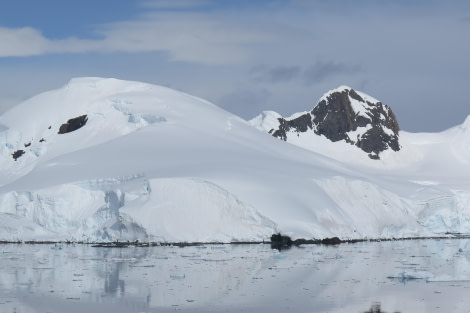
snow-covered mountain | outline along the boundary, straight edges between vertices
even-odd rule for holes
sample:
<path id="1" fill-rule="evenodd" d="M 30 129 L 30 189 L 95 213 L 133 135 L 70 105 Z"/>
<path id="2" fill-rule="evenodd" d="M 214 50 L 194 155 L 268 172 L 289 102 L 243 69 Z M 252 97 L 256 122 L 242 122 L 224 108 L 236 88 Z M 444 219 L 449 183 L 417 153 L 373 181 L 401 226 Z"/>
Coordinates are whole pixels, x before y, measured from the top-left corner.
<path id="1" fill-rule="evenodd" d="M 367 153 L 371 159 L 380 159 L 379 154 L 388 149 L 395 151 L 400 151 L 399 138 L 399 126 L 393 111 L 381 102 L 363 93 L 358 92 L 347 86 L 342 86 L 325 94 L 310 112 L 297 113 L 289 118 L 284 118 L 274 112 L 266 112 L 251 121 L 258 128 L 266 130 L 275 137 L 302 146 L 302 138 L 308 141 L 311 133 L 324 136 L 333 142 L 344 141 L 356 146 Z"/>
<path id="2" fill-rule="evenodd" d="M 0 117 L 0 240 L 61 240 L 222 241 L 267 240 L 274 233 L 280 232 L 295 238 L 320 238 L 336 236 L 343 238 L 381 238 L 440 235 L 446 232 L 468 233 L 470 228 L 470 185 L 469 181 L 470 139 L 470 118 L 461 125 L 439 134 L 412 134 L 399 131 L 400 151 L 386 150 L 380 152 L 380 160 L 372 160 L 360 149 L 342 140 L 333 142 L 312 132 L 308 144 L 300 147 L 287 143 L 258 130 L 247 122 L 204 100 L 163 87 L 143 83 L 97 78 L 78 78 L 59 89 L 40 94 L 18 105 Z M 261 125 L 276 124 L 275 113 L 264 113 Z M 366 103 L 374 101 L 369 97 L 356 93 Z"/>

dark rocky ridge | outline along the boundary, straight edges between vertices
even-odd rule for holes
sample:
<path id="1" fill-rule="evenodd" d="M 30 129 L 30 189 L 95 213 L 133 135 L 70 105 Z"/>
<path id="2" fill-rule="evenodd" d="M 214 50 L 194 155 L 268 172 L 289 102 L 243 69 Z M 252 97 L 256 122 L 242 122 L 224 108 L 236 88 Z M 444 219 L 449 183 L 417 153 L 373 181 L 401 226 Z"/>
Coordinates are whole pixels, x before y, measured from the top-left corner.
<path id="1" fill-rule="evenodd" d="M 69 119 L 67 122 L 61 125 L 58 131 L 58 134 L 64 134 L 72 132 L 82 127 L 87 123 L 88 119 L 87 115 L 86 114 L 73 118 Z M 26 151 L 21 149 L 18 149 L 12 153 L 12 158 L 16 161 L 26 153 Z M 31 141 L 30 141 L 23 144 L 25 148 L 27 148 L 31 147 L 32 143 Z M 43 138 L 41 138 L 40 140 L 39 138 L 39 143 L 43 143 L 47 141 Z M 52 126 L 49 126 L 48 129 L 52 129 Z M 2 126 L 1 124 L 0 127 Z"/>
<path id="2" fill-rule="evenodd" d="M 16 161 L 18 161 L 16 160 L 25 154 L 25 151 L 20 149 L 21 150 L 16 150 L 12 155 L 13 159 Z"/>
<path id="3" fill-rule="evenodd" d="M 399 138 L 399 126 L 395 116 L 390 108 L 380 102 L 373 102 L 363 99 L 357 92 L 350 88 L 344 87 L 344 89 L 339 89 L 323 97 L 315 107 L 311 111 L 292 119 L 278 118 L 279 124 L 278 129 L 272 129 L 269 133 L 278 138 L 288 142 L 288 133 L 294 132 L 298 134 L 312 131 L 318 135 L 322 135 L 334 142 L 342 140 L 356 146 L 368 154 L 371 159 L 380 159 L 379 154 L 388 149 L 395 151 L 400 151 Z M 364 112 L 356 112 L 353 107 L 352 101 L 356 101 L 364 108 Z M 359 130 L 355 136 L 351 133 L 357 131 L 359 127 L 364 129 Z"/>
<path id="4" fill-rule="evenodd" d="M 87 123 L 88 119 L 86 114 L 81 116 L 80 116 L 68 120 L 67 123 L 62 124 L 59 129 L 58 134 L 63 134 L 67 133 L 72 132 L 82 127 Z"/>

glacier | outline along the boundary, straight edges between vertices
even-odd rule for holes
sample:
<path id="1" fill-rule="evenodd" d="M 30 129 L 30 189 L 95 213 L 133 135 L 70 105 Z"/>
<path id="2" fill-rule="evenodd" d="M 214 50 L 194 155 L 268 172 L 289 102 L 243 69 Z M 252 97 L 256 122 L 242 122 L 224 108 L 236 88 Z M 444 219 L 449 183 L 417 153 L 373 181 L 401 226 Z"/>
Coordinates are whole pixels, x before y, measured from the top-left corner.
<path id="1" fill-rule="evenodd" d="M 164 87 L 144 83 L 105 78 L 86 77 L 73 79 L 63 87 L 40 94 L 17 105 L 0 117 L 0 241 L 37 240 L 96 242 L 100 241 L 207 242 L 269 241 L 271 234 L 280 232 L 294 238 L 321 238 L 337 236 L 343 239 L 380 239 L 441 236 L 451 234 L 466 234 L 470 233 L 469 130 L 470 117 L 463 124 L 440 133 L 411 133 L 400 131 L 401 151 L 383 151 L 380 160 L 372 160 L 362 151 L 342 142 L 332 142 L 321 136 L 302 136 L 292 143 L 283 142 L 266 133 L 267 129 L 276 123 L 279 116 L 276 112 L 266 112 L 251 121 L 246 121 L 202 99 Z M 58 134 L 59 127 L 69 120 L 86 114 L 88 119 L 85 125 L 70 133 Z M 25 152 L 14 160 L 13 155 L 18 150 Z"/>

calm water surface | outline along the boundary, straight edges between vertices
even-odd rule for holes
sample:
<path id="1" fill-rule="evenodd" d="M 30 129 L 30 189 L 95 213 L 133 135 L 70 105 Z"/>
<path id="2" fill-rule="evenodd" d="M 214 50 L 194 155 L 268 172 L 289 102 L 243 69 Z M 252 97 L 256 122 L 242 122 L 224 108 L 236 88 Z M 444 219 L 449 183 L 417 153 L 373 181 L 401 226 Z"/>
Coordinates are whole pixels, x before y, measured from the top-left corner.
<path id="1" fill-rule="evenodd" d="M 48 245 L 0 245 L 0 312 L 28 313 L 33 312 L 127 312 L 131 313 L 150 312 L 345 312 L 357 313 L 368 311 L 373 304 L 380 303 L 382 311 L 408 313 L 430 312 L 461 313 L 470 312 L 470 254 L 468 240 L 422 240 L 347 244 L 336 246 L 313 245 L 282 251 L 272 250 L 269 245 L 231 245 L 188 247 L 154 247 L 94 248 L 88 245 L 64 245 L 60 247 Z"/>

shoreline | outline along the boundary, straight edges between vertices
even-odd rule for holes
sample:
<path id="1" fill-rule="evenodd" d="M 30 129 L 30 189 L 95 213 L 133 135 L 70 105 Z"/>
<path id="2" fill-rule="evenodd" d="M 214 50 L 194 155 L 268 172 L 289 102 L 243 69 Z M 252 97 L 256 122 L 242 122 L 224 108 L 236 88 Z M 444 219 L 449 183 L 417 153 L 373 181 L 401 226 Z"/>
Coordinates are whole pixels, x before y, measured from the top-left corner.
<path id="1" fill-rule="evenodd" d="M 269 244 L 274 248 L 289 248 L 293 246 L 310 245 L 328 245 L 351 244 L 366 242 L 399 241 L 414 240 L 424 240 L 459 239 L 470 239 L 470 234 L 461 234 L 449 233 L 444 235 L 434 236 L 413 237 L 391 238 L 378 238 L 356 239 L 341 239 L 337 237 L 333 237 L 320 239 L 310 239 L 300 238 L 292 240 L 287 236 L 282 236 L 277 240 L 256 241 L 210 242 L 150 242 L 130 241 L 98 242 L 100 241 L 92 242 L 81 241 L 59 240 L 16 240 L 12 241 L 8 240 L 0 240 L 0 245 L 13 244 L 42 245 L 71 244 L 90 245 L 91 247 L 122 248 L 131 246 L 138 247 L 147 247 L 168 246 L 183 247 L 209 245 L 242 245 Z"/>

